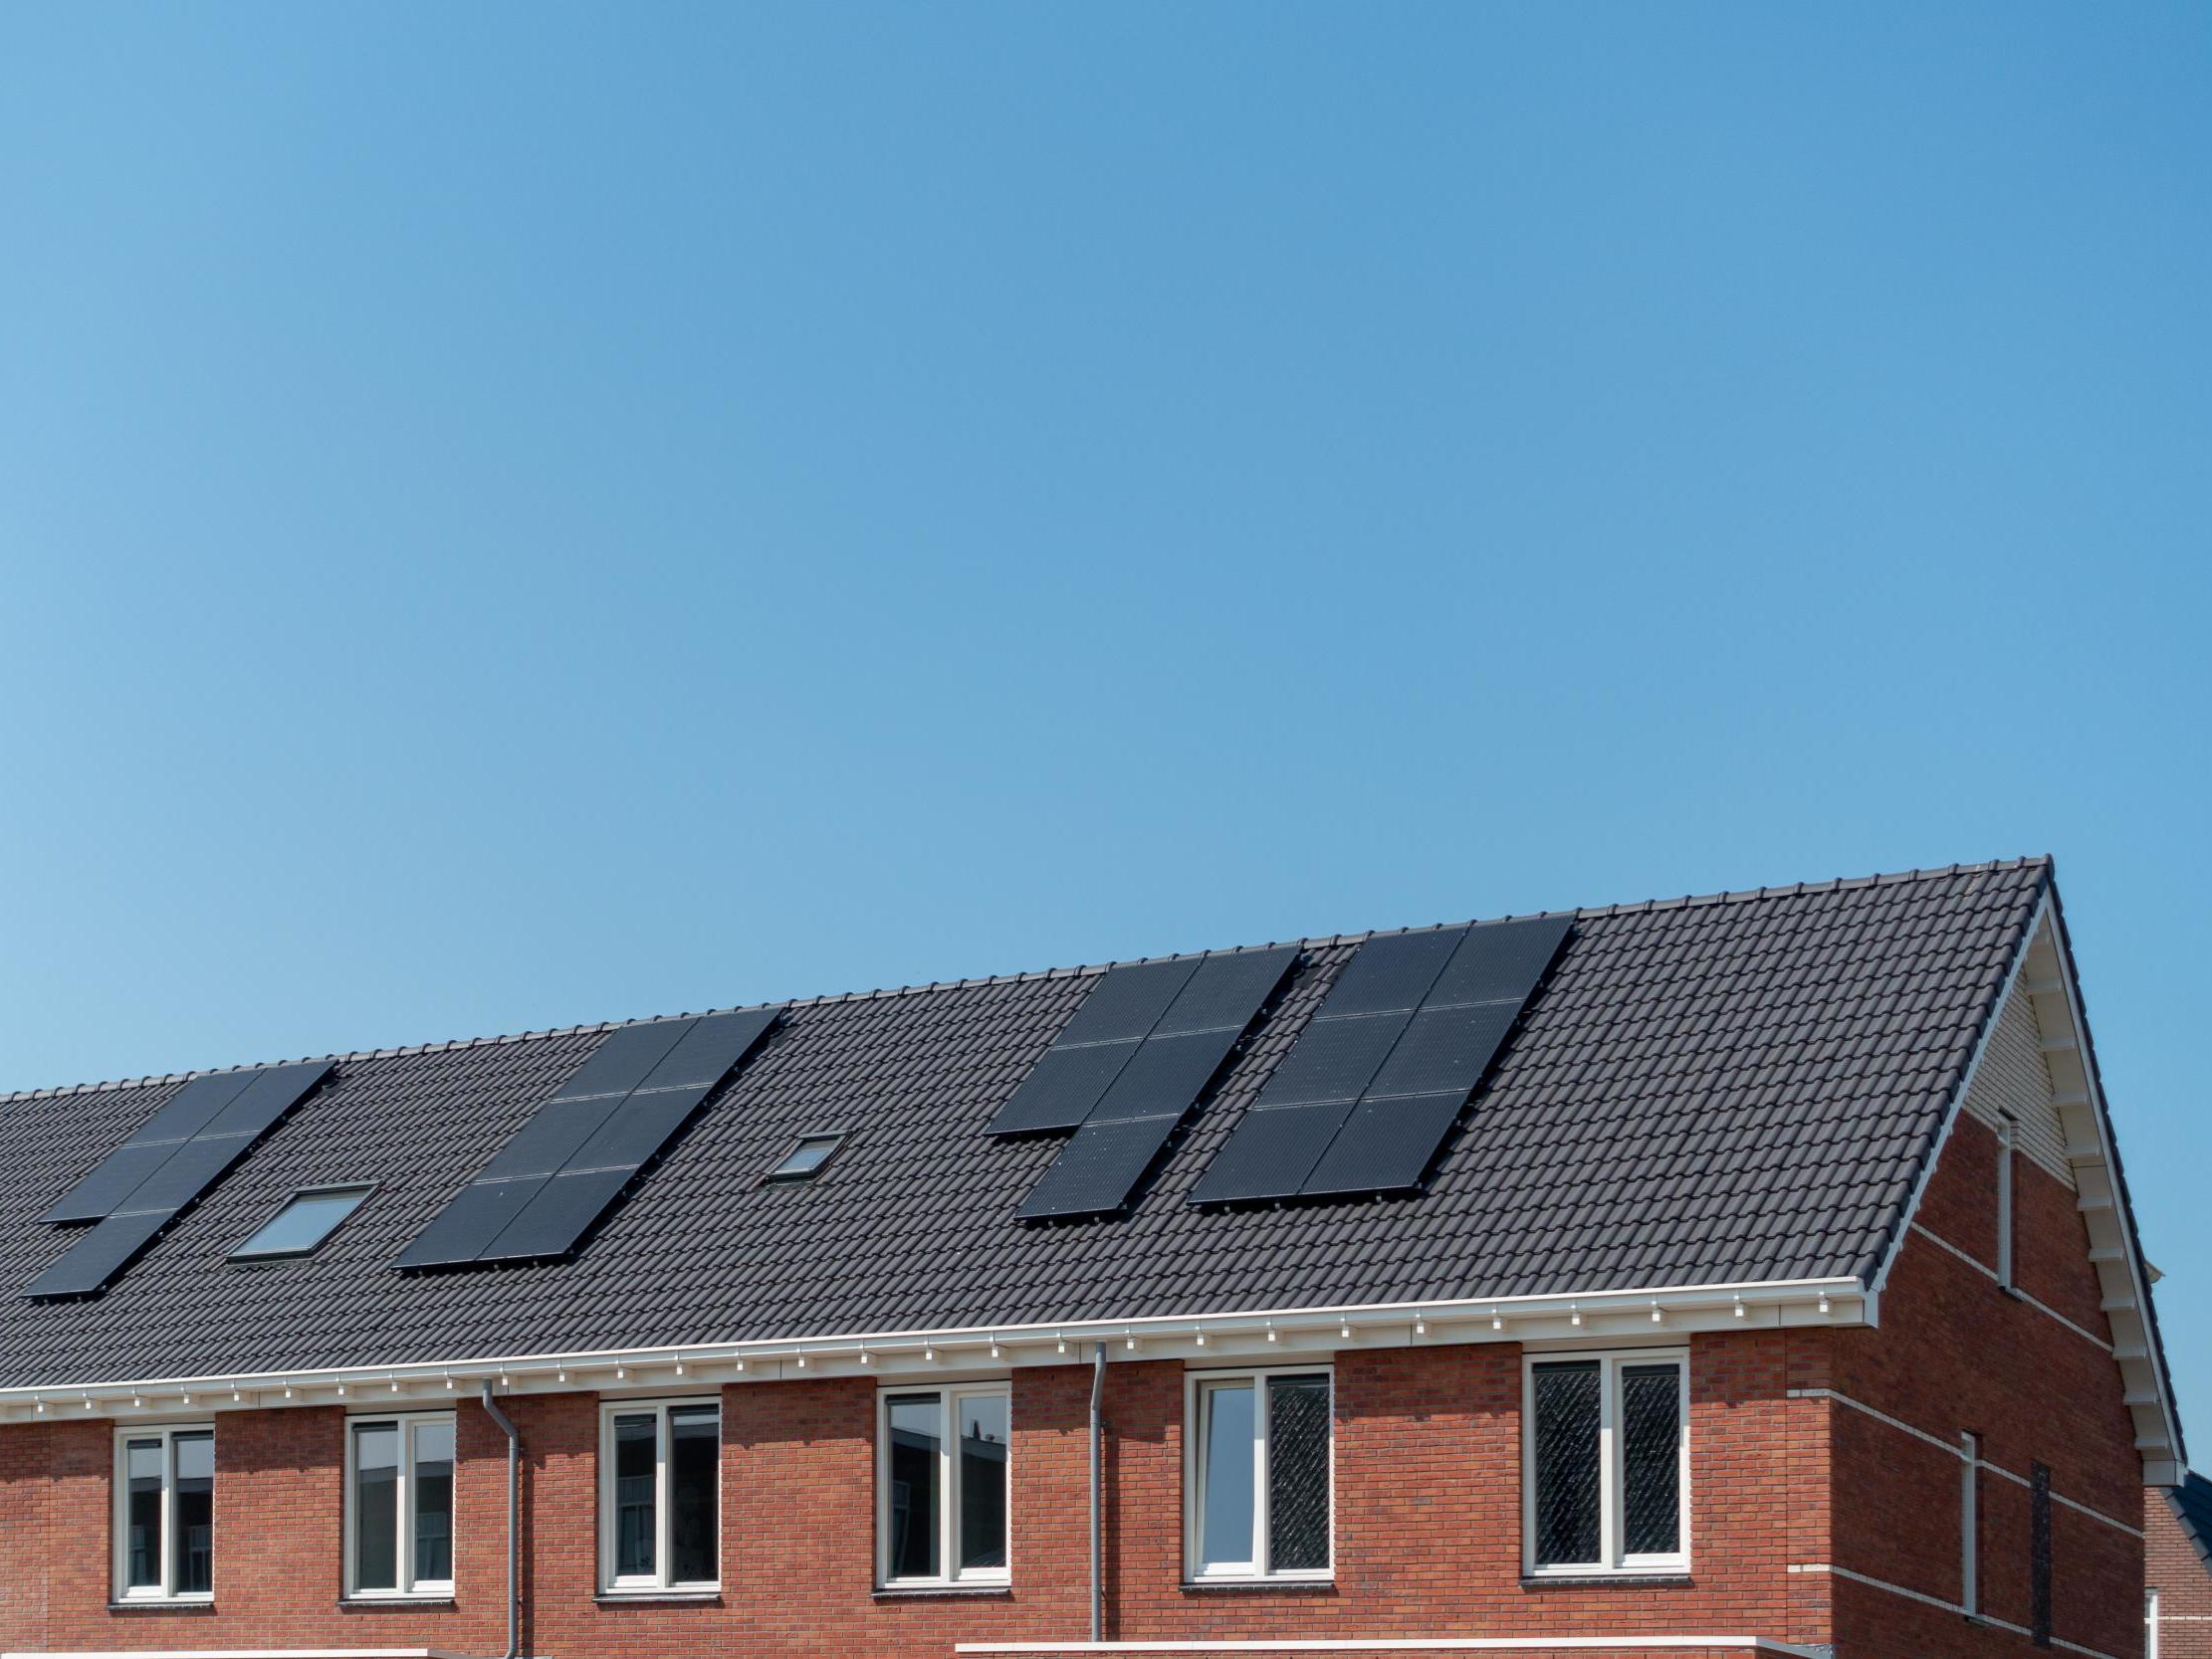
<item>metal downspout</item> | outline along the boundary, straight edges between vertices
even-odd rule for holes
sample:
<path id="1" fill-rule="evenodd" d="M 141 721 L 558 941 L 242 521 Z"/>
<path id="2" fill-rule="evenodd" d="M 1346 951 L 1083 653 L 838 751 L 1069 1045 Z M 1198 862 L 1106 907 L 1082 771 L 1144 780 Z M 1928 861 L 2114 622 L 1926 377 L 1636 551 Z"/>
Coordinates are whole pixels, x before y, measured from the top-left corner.
<path id="1" fill-rule="evenodd" d="M 519 1659 L 520 1645 L 519 1617 L 520 1603 L 518 1507 L 520 1432 L 494 1399 L 493 1384 L 488 1380 L 483 1384 L 482 1405 L 506 1436 L 508 1443 L 507 1533 L 508 1539 L 508 1640 L 505 1659 Z"/>
<path id="2" fill-rule="evenodd" d="M 1103 1597 L 1101 1528 L 1101 1403 L 1106 1361 L 1106 1344 L 1101 1340 L 1094 1345 L 1094 1362 L 1089 1415 L 1090 1458 L 1089 1471 L 1089 1541 L 1091 1585 L 1090 1642 L 1095 1643 L 1102 1641 L 1102 1605 Z"/>

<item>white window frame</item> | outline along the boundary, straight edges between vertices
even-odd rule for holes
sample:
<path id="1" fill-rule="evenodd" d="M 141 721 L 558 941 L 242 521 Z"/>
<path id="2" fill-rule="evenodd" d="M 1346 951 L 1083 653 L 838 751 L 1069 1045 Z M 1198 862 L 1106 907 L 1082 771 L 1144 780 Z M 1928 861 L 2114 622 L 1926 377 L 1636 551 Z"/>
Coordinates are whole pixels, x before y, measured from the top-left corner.
<path id="1" fill-rule="evenodd" d="M 2155 1586 L 2145 1590 L 2145 1632 L 2144 1659 L 2159 1659 L 2159 1590 Z"/>
<path id="2" fill-rule="evenodd" d="M 1688 1350 L 1679 1347 L 1588 1351 L 1540 1351 L 1523 1353 L 1522 1448 L 1523 1575 L 1532 1578 L 1638 1577 L 1680 1574 L 1689 1571 L 1692 1510 Z M 1536 1558 L 1535 1373 L 1540 1365 L 1594 1361 L 1601 1366 L 1600 1451 L 1600 1561 L 1538 1565 Z M 1628 1555 L 1623 1548 L 1623 1465 L 1618 1451 L 1622 1369 L 1668 1362 L 1677 1367 L 1679 1551 L 1668 1554 Z"/>
<path id="3" fill-rule="evenodd" d="M 876 1585 L 880 1588 L 917 1588 L 1005 1584 L 1010 1582 L 1013 1552 L 1013 1504 L 1010 1379 L 1001 1378 L 975 1382 L 908 1385 L 885 1383 L 878 1389 L 876 1448 Z M 891 1398 L 933 1394 L 939 1397 L 940 1438 L 937 1530 L 938 1557 L 943 1569 L 937 1576 L 894 1576 L 891 1569 L 892 1502 L 890 1407 Z M 1008 1452 L 1005 1513 L 1007 1564 L 1003 1566 L 963 1569 L 959 1564 L 960 1470 L 958 1427 L 962 1402 L 978 1397 L 995 1397 L 1007 1400 Z"/>
<path id="4" fill-rule="evenodd" d="M 213 1438 L 215 1427 L 211 1421 L 118 1426 L 114 1436 L 112 1466 L 111 1539 L 111 1580 L 114 1602 L 207 1604 L 214 1600 L 214 1591 L 179 1591 L 174 1589 L 175 1492 L 176 1481 L 174 1440 L 183 1435 L 205 1434 Z M 157 1549 L 161 1583 L 154 1586 L 132 1586 L 127 1582 L 128 1513 L 127 1453 L 130 1441 L 159 1440 L 161 1461 L 161 1535 Z"/>
<path id="5" fill-rule="evenodd" d="M 1184 1409 L 1184 1566 L 1186 1582 L 1330 1582 L 1335 1577 L 1336 1462 L 1334 1367 L 1328 1362 L 1266 1366 L 1187 1370 Z M 1319 1375 L 1328 1388 L 1329 1440 L 1329 1565 L 1318 1568 L 1271 1569 L 1263 1559 L 1269 1536 L 1268 1496 L 1270 1457 L 1267 1381 L 1272 1377 Z M 1210 1385 L 1249 1383 L 1254 1388 L 1253 1559 L 1244 1562 L 1208 1564 L 1202 1559 L 1207 1418 L 1203 1403 Z"/>
<path id="6" fill-rule="evenodd" d="M 718 1395 L 605 1401 L 601 1405 L 599 1452 L 598 1550 L 600 1594 L 609 1596 L 705 1593 L 719 1590 L 723 1525 L 726 1518 L 720 1487 L 725 1415 Z M 702 1580 L 671 1579 L 670 1412 L 688 1407 L 713 1407 L 717 1414 L 717 1509 L 715 1577 Z M 615 1522 L 615 1418 L 650 1414 L 655 1420 L 655 1573 L 620 1575 L 615 1572 L 617 1538 Z"/>
<path id="7" fill-rule="evenodd" d="M 348 1417 L 345 1423 L 342 1548 L 344 1593 L 348 1599 L 451 1599 L 454 1588 L 452 1579 L 416 1579 L 413 1575 L 414 1550 L 416 1440 L 424 1426 L 442 1424 L 455 1430 L 453 1549 L 457 1560 L 459 1468 L 457 1413 L 439 1411 L 410 1413 L 370 1412 Z M 362 1588 L 357 1581 L 357 1431 L 363 1427 L 394 1425 L 401 1438 L 396 1500 L 396 1588 Z"/>

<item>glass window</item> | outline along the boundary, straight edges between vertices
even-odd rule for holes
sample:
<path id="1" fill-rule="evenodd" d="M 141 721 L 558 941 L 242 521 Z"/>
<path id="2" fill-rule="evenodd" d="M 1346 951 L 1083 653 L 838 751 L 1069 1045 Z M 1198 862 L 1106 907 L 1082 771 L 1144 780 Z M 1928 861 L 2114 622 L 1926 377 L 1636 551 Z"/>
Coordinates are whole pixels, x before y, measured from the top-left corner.
<path id="1" fill-rule="evenodd" d="M 1189 1569 L 1194 1577 L 1320 1576 L 1331 1571 L 1333 1449 L 1331 1378 L 1326 1370 L 1267 1371 L 1217 1375 L 1194 1373 L 1191 1384 Z"/>
<path id="2" fill-rule="evenodd" d="M 1684 1525 L 1686 1482 L 1685 1366 L 1679 1354 L 1633 1354 L 1530 1361 L 1527 1393 L 1527 1555 L 1532 1572 L 1676 1571 L 1687 1564 Z"/>
<path id="3" fill-rule="evenodd" d="M 360 1596 L 450 1593 L 452 1584 L 452 1517 L 456 1419 L 442 1414 L 354 1420 L 348 1426 L 348 1594 Z"/>
<path id="4" fill-rule="evenodd" d="M 140 1429 L 117 1438 L 115 1545 L 117 1599 L 208 1598 L 213 1592 L 213 1543 L 214 1433 L 209 1427 Z"/>
<path id="5" fill-rule="evenodd" d="M 845 1139 L 844 1133 L 840 1132 L 803 1137 L 789 1153 L 771 1170 L 765 1179 L 773 1182 L 805 1180 L 817 1173 Z"/>
<path id="6" fill-rule="evenodd" d="M 601 1539 L 603 1586 L 614 1591 L 713 1587 L 719 1580 L 720 1408 L 713 1400 L 610 1405 L 604 1410 L 601 1455 Z"/>
<path id="7" fill-rule="evenodd" d="M 966 1387 L 888 1391 L 882 1395 L 879 1460 L 879 1572 L 884 1582 L 939 1582 L 1003 1581 L 1008 1573 L 1008 1459 L 1010 1443 L 1009 1392 L 1003 1381 Z"/>
<path id="8" fill-rule="evenodd" d="M 373 1188 L 363 1185 L 354 1187 L 306 1189 L 293 1195 L 282 1208 L 232 1253 L 232 1260 L 312 1254 L 365 1199 Z"/>

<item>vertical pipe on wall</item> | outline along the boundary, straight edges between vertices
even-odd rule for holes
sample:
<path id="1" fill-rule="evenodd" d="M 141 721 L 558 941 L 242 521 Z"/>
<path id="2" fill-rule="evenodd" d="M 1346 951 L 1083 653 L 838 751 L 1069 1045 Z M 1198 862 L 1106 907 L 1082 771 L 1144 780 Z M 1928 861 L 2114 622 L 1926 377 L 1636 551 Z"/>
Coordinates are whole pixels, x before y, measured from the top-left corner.
<path id="1" fill-rule="evenodd" d="M 520 1439 L 518 1429 L 495 1401 L 492 1383 L 488 1380 L 483 1384 L 482 1405 L 506 1436 L 508 1445 L 507 1522 L 508 1546 L 508 1577 L 507 1598 L 508 1638 L 505 1659 L 519 1659 L 520 1645 L 519 1617 L 520 1601 L 518 1508 Z"/>
<path id="2" fill-rule="evenodd" d="M 1102 1445 L 1101 1422 L 1102 1392 L 1106 1361 L 1106 1344 L 1100 1340 L 1094 1346 L 1094 1361 L 1089 1414 L 1090 1459 L 1089 1470 L 1089 1541 L 1091 1584 L 1090 1639 L 1094 1644 L 1102 1640 L 1102 1621 L 1101 1465 Z"/>

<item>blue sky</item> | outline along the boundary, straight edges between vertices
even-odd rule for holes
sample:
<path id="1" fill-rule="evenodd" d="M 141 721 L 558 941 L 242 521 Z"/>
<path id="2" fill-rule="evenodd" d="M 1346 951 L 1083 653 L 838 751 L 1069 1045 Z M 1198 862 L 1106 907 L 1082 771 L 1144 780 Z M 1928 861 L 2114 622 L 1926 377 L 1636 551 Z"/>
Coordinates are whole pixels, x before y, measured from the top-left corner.
<path id="1" fill-rule="evenodd" d="M 2200 1232 L 2207 972 L 2212 441 L 2212 15 L 2193 7 L 10 7 L 0 15 L 0 1087 L 29 1087 L 1354 929 L 2054 851 L 2187 1407 L 2212 1437 L 2212 1254 Z"/>

